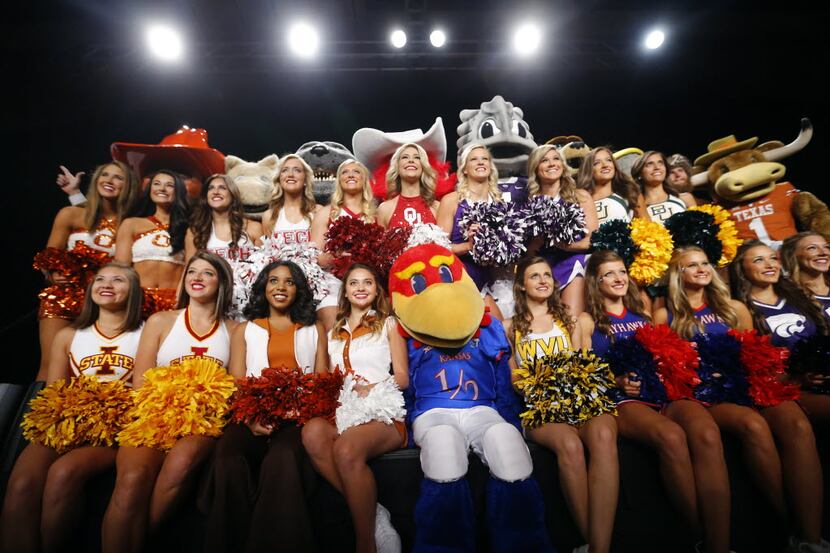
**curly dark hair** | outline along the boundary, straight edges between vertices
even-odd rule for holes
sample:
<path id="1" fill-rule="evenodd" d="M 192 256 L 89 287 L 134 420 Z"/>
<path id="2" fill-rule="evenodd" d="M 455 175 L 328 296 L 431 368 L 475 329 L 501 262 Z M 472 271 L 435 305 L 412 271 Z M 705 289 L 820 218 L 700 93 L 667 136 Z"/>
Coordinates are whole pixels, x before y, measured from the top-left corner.
<path id="1" fill-rule="evenodd" d="M 315 324 L 316 314 L 312 293 L 306 277 L 302 271 L 294 262 L 279 260 L 270 263 L 262 269 L 251 288 L 250 300 L 243 310 L 244 317 L 248 320 L 268 317 L 270 313 L 270 306 L 265 295 L 265 290 L 270 272 L 276 268 L 283 266 L 288 267 L 297 290 L 295 299 L 290 308 L 289 315 L 292 322 L 307 326 Z"/>
<path id="2" fill-rule="evenodd" d="M 147 185 L 142 195 L 138 198 L 127 216 L 132 217 L 148 217 L 154 215 L 156 207 L 151 198 L 151 192 L 152 182 L 156 175 L 163 174 L 171 176 L 174 180 L 175 195 L 170 212 L 170 219 L 168 231 L 171 241 L 172 255 L 184 249 L 185 236 L 189 223 L 191 209 L 184 179 L 180 173 L 164 169 L 152 172 L 147 178 Z"/>

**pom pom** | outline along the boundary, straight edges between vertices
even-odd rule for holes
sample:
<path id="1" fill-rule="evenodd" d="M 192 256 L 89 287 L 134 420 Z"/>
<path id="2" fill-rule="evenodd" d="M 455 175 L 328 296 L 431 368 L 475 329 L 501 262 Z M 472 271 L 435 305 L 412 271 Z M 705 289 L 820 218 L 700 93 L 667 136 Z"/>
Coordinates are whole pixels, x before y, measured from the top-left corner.
<path id="1" fill-rule="evenodd" d="M 697 246 L 703 250 L 712 264 L 719 263 L 723 253 L 723 245 L 718 235 L 721 229 L 715 222 L 715 216 L 702 211 L 690 209 L 673 215 L 665 221 L 665 227 L 671 233 L 675 246 Z"/>
<path id="2" fill-rule="evenodd" d="M 628 268 L 630 277 L 640 286 L 644 286 L 656 281 L 664 275 L 668 268 L 668 263 L 671 257 L 674 246 L 671 235 L 667 229 L 659 223 L 639 218 L 634 218 L 629 225 L 632 240 L 637 247 L 637 251 L 631 264 Z"/>
<path id="3" fill-rule="evenodd" d="M 438 226 L 434 224 L 417 224 L 412 226 L 405 250 L 411 248 L 425 244 L 436 244 L 447 249 L 451 249 L 451 243 L 448 234 Z"/>
<path id="4" fill-rule="evenodd" d="M 392 377 L 374 384 L 365 396 L 359 395 L 354 389 L 357 379 L 347 377 L 341 390 L 338 400 L 339 405 L 336 410 L 336 425 L 340 435 L 349 428 L 372 421 L 379 421 L 390 425 L 395 421 L 402 421 L 406 414 L 403 395 Z"/>
<path id="5" fill-rule="evenodd" d="M 112 446 L 119 431 L 129 420 L 128 412 L 132 405 L 130 392 L 123 381 L 102 382 L 93 377 L 83 376 L 67 380 L 56 381 L 44 388 L 30 403 L 31 410 L 22 421 L 23 435 L 27 440 L 53 448 L 60 454 L 83 445 L 102 446 Z"/>
<path id="6" fill-rule="evenodd" d="M 544 195 L 536 195 L 528 201 L 522 211 L 527 227 L 526 233 L 528 237 L 543 236 L 547 247 L 554 247 L 558 244 L 571 244 L 584 238 L 586 230 L 585 215 L 581 207 L 577 204 L 552 198 Z"/>
<path id="7" fill-rule="evenodd" d="M 303 424 L 314 417 L 333 418 L 337 404 L 337 400 L 343 381 L 343 376 L 341 372 L 302 374 L 298 371 L 281 368 L 265 368 L 259 377 L 248 377 L 239 383 L 237 392 L 231 402 L 231 421 L 238 423 L 258 423 L 266 427 L 277 428 L 285 421 L 293 421 L 298 425 Z"/>
<path id="8" fill-rule="evenodd" d="M 218 437 L 226 422 L 225 417 L 228 410 L 228 401 L 235 389 L 233 377 L 214 361 L 196 358 L 184 361 L 181 365 L 156 367 L 144 373 L 144 383 L 135 393 L 135 406 L 131 413 L 132 422 L 122 430 L 118 437 L 121 445 L 137 447 L 143 446 L 166 450 L 171 449 L 180 438 L 192 435 Z"/>
<path id="9" fill-rule="evenodd" d="M 378 268 L 384 260 L 380 259 L 379 254 L 384 238 L 384 228 L 375 223 L 367 223 L 359 219 L 347 216 L 341 216 L 334 221 L 325 235 L 326 241 L 325 251 L 331 253 L 335 259 L 331 272 L 341 280 L 352 264 L 357 262 Z"/>
<path id="10" fill-rule="evenodd" d="M 619 219 L 613 219 L 603 223 L 591 236 L 591 246 L 595 251 L 604 250 L 610 250 L 615 252 L 621 257 L 627 267 L 633 263 L 635 256 L 638 252 L 638 248 L 631 236 L 629 225 L 626 221 Z"/>
<path id="11" fill-rule="evenodd" d="M 652 354 L 632 335 L 612 343 L 604 358 L 608 363 L 614 374 L 618 376 L 633 374 L 629 379 L 640 383 L 640 393 L 637 399 L 653 404 L 661 405 L 666 403 L 668 399 L 665 389 L 658 375 L 657 365 Z"/>
<path id="12" fill-rule="evenodd" d="M 473 260 L 478 264 L 484 266 L 507 266 L 515 262 L 526 250 L 524 243 L 524 234 L 525 218 L 520 210 L 511 203 L 503 202 L 478 202 L 471 205 L 457 222 L 465 237 L 471 225 L 475 224 L 479 226 L 473 238 L 473 245 L 470 253 Z"/>
<path id="13" fill-rule="evenodd" d="M 524 363 L 516 372 L 517 379 L 514 384 L 523 394 L 526 409 L 520 416 L 523 426 L 534 428 L 550 422 L 580 425 L 594 417 L 606 413 L 616 414 L 616 408 L 608 393 L 614 385 L 613 377 L 607 365 L 593 354 L 578 352 L 564 352 L 553 355 L 536 358 L 533 362 Z"/>
<path id="14" fill-rule="evenodd" d="M 751 405 L 752 401 L 749 396 L 749 388 L 740 360 L 740 343 L 732 336 L 728 334 L 695 335 L 694 341 L 697 345 L 699 357 L 699 368 L 698 372 L 701 382 L 695 389 L 695 398 L 707 404 L 715 404 L 726 402 L 742 405 Z"/>
<path id="15" fill-rule="evenodd" d="M 692 207 L 689 210 L 703 212 L 712 215 L 714 222 L 718 227 L 717 238 L 721 242 L 722 248 L 722 253 L 717 263 L 719 267 L 725 267 L 733 260 L 739 247 L 744 241 L 738 237 L 738 232 L 734 221 L 731 219 L 729 211 L 720 206 L 712 204 L 706 204 Z"/>
<path id="16" fill-rule="evenodd" d="M 412 230 L 412 226 L 404 226 L 387 229 L 381 242 L 378 246 L 376 268 L 380 274 L 382 279 L 386 280 L 392 265 L 408 245 Z"/>
<path id="17" fill-rule="evenodd" d="M 785 348 L 772 346 L 769 336 L 759 335 L 755 330 L 745 331 L 730 330 L 729 334 L 735 338 L 741 345 L 740 358 L 749 386 L 749 393 L 755 405 L 759 407 L 768 407 L 777 405 L 784 401 L 796 400 L 800 394 L 797 386 L 784 382 L 786 362 L 790 352 Z"/>
<path id="18" fill-rule="evenodd" d="M 658 376 L 664 387 L 668 400 L 672 401 L 694 397 L 694 389 L 701 381 L 698 375 L 699 361 L 698 355 L 690 342 L 683 339 L 666 325 L 646 325 L 637 329 L 635 333 L 636 339 L 652 354 L 656 367 Z"/>
<path id="19" fill-rule="evenodd" d="M 796 342 L 790 355 L 787 369 L 788 373 L 799 380 L 804 381 L 809 374 L 826 377 L 822 385 L 815 385 L 805 382 L 804 389 L 814 393 L 830 394 L 830 372 L 830 336 L 816 334 L 810 337 Z"/>

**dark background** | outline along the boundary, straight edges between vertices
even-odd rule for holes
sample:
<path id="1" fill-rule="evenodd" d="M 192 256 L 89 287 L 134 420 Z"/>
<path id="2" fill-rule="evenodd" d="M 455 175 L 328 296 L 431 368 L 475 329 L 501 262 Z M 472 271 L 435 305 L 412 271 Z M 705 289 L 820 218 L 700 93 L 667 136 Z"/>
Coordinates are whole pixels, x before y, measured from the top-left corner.
<path id="1" fill-rule="evenodd" d="M 7 167 L 3 245 L 9 262 L 4 267 L 6 294 L 0 322 L 0 335 L 7 350 L 23 353 L 0 380 L 25 381 L 33 376 L 37 366 L 36 297 L 42 279 L 30 268 L 32 255 L 44 246 L 54 214 L 67 200 L 54 184 L 59 164 L 87 172 L 108 159 L 110 142 L 156 143 L 183 124 L 208 129 L 211 147 L 251 160 L 292 151 L 308 140 L 334 140 L 350 147 L 352 133 L 363 125 L 391 131 L 430 127 L 436 116 L 443 117 L 450 149 L 448 158 L 454 159 L 458 113 L 500 94 L 523 110 L 537 143 L 561 134 L 579 134 L 591 145 L 631 146 L 686 154 L 693 159 L 706 151 L 708 142 L 728 134 L 789 142 L 798 134 L 800 117 L 808 116 L 816 127 L 813 141 L 805 150 L 786 161 L 789 181 L 828 200 L 825 160 L 830 122 L 824 80 L 829 66 L 826 3 L 674 2 L 460 2 L 363 0 L 301 3 L 248 0 L 53 2 L 35 0 L 5 4 L 3 22 L 3 139 Z M 143 24 L 152 18 L 177 23 L 187 35 L 187 62 L 178 66 L 163 66 L 148 58 L 143 44 Z M 318 61 L 301 64 L 287 55 L 283 40 L 285 25 L 298 14 L 320 25 L 323 45 Z M 545 27 L 543 53 L 530 61 L 519 61 L 509 53 L 509 29 L 525 14 Z M 668 31 L 666 45 L 646 55 L 640 45 L 646 30 L 659 23 Z M 403 51 L 394 51 L 386 39 L 394 23 L 406 28 L 410 42 Z M 433 50 L 426 40 L 432 24 L 441 24 L 450 38 L 443 50 Z"/>

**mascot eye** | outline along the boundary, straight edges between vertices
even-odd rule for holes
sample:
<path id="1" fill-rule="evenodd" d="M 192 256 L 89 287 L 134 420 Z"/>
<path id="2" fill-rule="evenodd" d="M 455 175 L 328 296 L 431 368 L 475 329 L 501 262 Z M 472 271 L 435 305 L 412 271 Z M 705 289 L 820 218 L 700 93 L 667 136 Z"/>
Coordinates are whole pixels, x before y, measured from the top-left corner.
<path id="1" fill-rule="evenodd" d="M 426 278 L 421 274 L 419 273 L 414 275 L 410 279 L 411 285 L 413 290 L 416 294 L 420 294 L 427 286 Z"/>
<path id="2" fill-rule="evenodd" d="M 721 164 L 718 169 L 718 170 L 722 176 L 728 173 L 729 171 L 729 167 L 725 164 Z"/>
<path id="3" fill-rule="evenodd" d="M 442 282 L 446 283 L 450 283 L 454 282 L 451 270 L 447 265 L 441 265 L 438 269 L 439 274 Z"/>
<path id="4" fill-rule="evenodd" d="M 483 138 L 489 138 L 502 132 L 498 126 L 493 118 L 487 118 L 480 126 L 479 131 L 479 135 Z"/>
<path id="5" fill-rule="evenodd" d="M 526 124 L 518 120 L 514 119 L 512 123 L 512 129 L 513 133 L 523 138 L 527 138 L 528 133 L 528 129 Z"/>

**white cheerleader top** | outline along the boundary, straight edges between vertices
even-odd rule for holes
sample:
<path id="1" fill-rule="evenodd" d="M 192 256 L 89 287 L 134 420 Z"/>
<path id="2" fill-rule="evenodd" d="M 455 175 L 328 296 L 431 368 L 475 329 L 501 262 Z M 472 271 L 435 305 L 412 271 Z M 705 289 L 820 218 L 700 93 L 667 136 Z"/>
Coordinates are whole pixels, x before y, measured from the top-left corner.
<path id="1" fill-rule="evenodd" d="M 134 264 L 143 261 L 161 261 L 184 265 L 184 252 L 182 249 L 173 256 L 172 251 L 171 238 L 168 231 L 168 226 L 153 216 L 146 218 L 155 225 L 154 229 L 135 234 L 132 246 L 132 258 Z"/>
<path id="2" fill-rule="evenodd" d="M 268 351 L 269 331 L 250 321 L 246 324 L 244 335 L 246 346 L 246 376 L 259 377 L 263 369 L 269 368 Z M 314 373 L 317 348 L 318 334 L 316 325 L 298 327 L 294 333 L 294 349 L 297 365 L 304 374 Z"/>
<path id="3" fill-rule="evenodd" d="M 91 326 L 76 330 L 69 349 L 69 362 L 73 376 L 91 376 L 102 382 L 121 380 L 128 386 L 132 385 L 131 379 L 137 350 L 141 333 L 141 327 L 132 331 L 118 333 L 114 336 L 108 336 L 101 332 L 96 322 Z"/>
<path id="4" fill-rule="evenodd" d="M 283 245 L 302 244 L 310 242 L 310 230 L 311 222 L 307 217 L 303 217 L 299 222 L 295 223 L 290 222 L 285 214 L 284 208 L 280 208 L 274 227 L 272 234 L 274 243 L 278 245 Z"/>
<path id="5" fill-rule="evenodd" d="M 244 231 L 237 242 L 237 248 L 232 249 L 229 242 L 218 238 L 215 232 L 215 227 L 211 223 L 211 234 L 206 244 L 205 249 L 220 256 L 227 260 L 244 260 L 248 258 L 252 252 L 254 245 L 248 236 Z"/>
<path id="6" fill-rule="evenodd" d="M 598 222 L 601 226 L 603 222 L 616 219 L 621 219 L 627 222 L 631 221 L 633 214 L 626 200 L 616 193 L 612 193 L 611 195 L 605 198 L 594 201 L 596 208 Z"/>
<path id="7" fill-rule="evenodd" d="M 348 319 L 340 332 L 340 339 L 328 339 L 328 350 L 331 368 L 339 368 L 345 371 L 349 370 L 353 371 L 356 377 L 368 384 L 373 384 L 384 380 L 390 377 L 391 357 L 388 334 L 390 328 L 394 323 L 393 319 L 389 316 L 379 332 L 374 334 L 369 328 L 361 325 L 353 333 L 348 325 Z"/>
<path id="8" fill-rule="evenodd" d="M 67 250 L 72 250 L 78 245 L 82 244 L 95 249 L 106 252 L 110 255 L 114 255 L 115 251 L 116 233 L 116 225 L 113 219 L 102 218 L 94 230 L 90 232 L 88 229 L 82 228 L 73 229 L 68 238 L 67 245 Z"/>
<path id="9" fill-rule="evenodd" d="M 211 329 L 203 335 L 197 334 L 191 326 L 189 318 L 189 309 L 185 308 L 177 317 L 172 328 L 162 343 L 158 351 L 156 361 L 157 366 L 179 365 L 186 360 L 201 358 L 211 359 L 223 367 L 227 367 L 230 357 L 230 336 L 224 321 L 215 321 Z"/>
<path id="10" fill-rule="evenodd" d="M 664 224 L 666 220 L 674 214 L 686 211 L 687 207 L 684 201 L 677 196 L 673 195 L 668 195 L 668 197 L 665 201 L 647 205 L 647 212 L 651 220 L 659 223 Z"/>
<path id="11" fill-rule="evenodd" d="M 542 333 L 530 333 L 522 337 L 519 336 L 518 331 L 515 334 L 515 349 L 516 361 L 519 367 L 528 362 L 532 363 L 537 358 L 562 352 L 572 351 L 573 347 L 570 336 L 565 327 L 559 321 L 555 321 L 552 327 L 549 331 Z"/>

